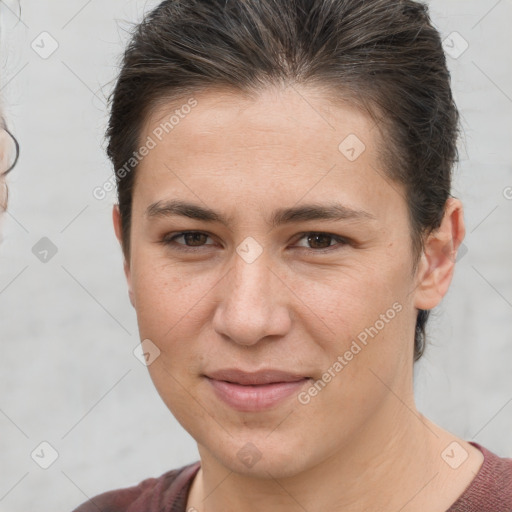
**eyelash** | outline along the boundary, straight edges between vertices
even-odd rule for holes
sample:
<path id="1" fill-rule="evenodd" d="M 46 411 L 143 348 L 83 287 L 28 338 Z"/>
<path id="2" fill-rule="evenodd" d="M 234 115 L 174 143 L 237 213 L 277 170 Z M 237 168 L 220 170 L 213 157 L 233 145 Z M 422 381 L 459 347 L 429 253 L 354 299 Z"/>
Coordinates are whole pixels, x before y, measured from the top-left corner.
<path id="1" fill-rule="evenodd" d="M 171 247 L 180 251 L 189 252 L 196 252 L 208 245 L 214 245 L 212 244 L 207 244 L 200 246 L 188 246 L 184 244 L 179 244 L 175 242 L 176 239 L 189 234 L 202 234 L 212 238 L 208 233 L 199 231 L 184 231 L 186 232 L 172 233 L 166 236 L 160 241 L 163 245 Z M 329 237 L 339 243 L 325 248 L 317 249 L 299 246 L 299 249 L 303 249 L 317 253 L 321 253 L 333 250 L 337 250 L 344 246 L 351 244 L 347 239 L 330 233 L 324 232 L 311 231 L 309 232 L 304 232 L 299 234 L 300 238 L 297 239 L 297 242 L 309 235 L 320 235 Z"/>

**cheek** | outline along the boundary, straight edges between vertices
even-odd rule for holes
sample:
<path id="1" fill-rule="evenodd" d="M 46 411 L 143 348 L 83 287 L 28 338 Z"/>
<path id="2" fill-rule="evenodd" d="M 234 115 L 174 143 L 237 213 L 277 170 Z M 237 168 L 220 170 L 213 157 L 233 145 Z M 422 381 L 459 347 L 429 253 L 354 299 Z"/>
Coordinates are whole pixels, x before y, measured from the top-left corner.
<path id="1" fill-rule="evenodd" d="M 147 325 L 151 330 L 158 329 L 159 323 L 162 330 L 166 325 L 168 329 L 193 306 L 195 295 L 200 296 L 201 280 L 188 277 L 178 268 L 173 268 L 172 264 L 160 258 L 156 258 L 148 252 L 141 251 L 132 258 L 131 276 L 132 288 L 135 297 L 137 313 L 141 320 L 143 325 Z"/>
<path id="2" fill-rule="evenodd" d="M 316 330 L 311 332 L 311 338 L 321 344 L 328 344 L 323 348 L 337 351 L 341 350 L 361 333 L 376 323 L 380 331 L 388 331 L 396 316 L 397 310 L 405 307 L 408 285 L 399 266 L 388 266 L 372 264 L 333 269 L 307 276 L 295 275 L 289 277 L 290 287 L 303 304 L 302 309 L 305 311 L 309 310 L 308 316 L 313 316 L 317 319 L 314 326 Z M 321 338 L 317 337 L 320 332 L 323 333 Z"/>
<path id="3" fill-rule="evenodd" d="M 334 332 L 320 337 L 313 328 L 308 332 L 322 358 L 322 373 L 301 396 L 299 409 L 305 408 L 312 418 L 321 418 L 324 423 L 332 425 L 338 437 L 352 436 L 355 425 L 363 425 L 379 408 L 389 394 L 388 386 L 398 390 L 403 383 L 397 380 L 411 356 L 413 335 L 411 328 L 411 309 L 407 303 L 407 287 L 404 281 L 390 281 L 390 275 L 369 273 L 357 280 L 339 280 L 339 286 L 326 287 L 330 292 L 321 302 L 313 297 L 310 305 L 316 302 L 323 320 Z M 390 287 L 389 282 L 395 283 L 395 287 Z"/>
<path id="4" fill-rule="evenodd" d="M 193 418 L 188 418 L 188 411 L 195 409 L 196 422 L 201 415 L 201 411 L 191 407 L 190 400 L 191 393 L 195 396 L 195 387 L 198 383 L 198 368 L 204 366 L 204 356 L 198 346 L 198 341 L 201 324 L 198 320 L 198 316 L 202 318 L 204 309 L 208 304 L 203 290 L 207 283 L 204 278 L 184 279 L 183 274 L 165 264 L 151 264 L 147 258 L 145 265 L 132 265 L 132 287 L 135 298 L 136 310 L 140 340 L 150 340 L 158 349 L 158 355 L 148 367 L 148 371 L 157 391 L 166 405 L 179 421 L 192 422 Z"/>
<path id="5" fill-rule="evenodd" d="M 139 332 L 141 340 L 148 339 L 157 345 L 161 353 L 160 359 L 171 372 L 177 368 L 182 375 L 189 365 L 197 365 L 201 358 L 199 350 L 197 346 L 200 332 L 206 324 L 213 307 L 209 294 L 218 279 L 208 273 L 192 276 L 184 273 L 167 262 L 156 259 L 152 263 L 149 254 L 147 257 L 135 258 L 132 264 L 132 289 L 134 294 Z"/>
<path id="6" fill-rule="evenodd" d="M 387 393 L 387 389 L 383 382 L 389 385 L 400 375 L 400 366 L 406 364 L 411 355 L 414 332 L 413 316 L 414 312 L 410 305 L 409 280 L 399 260 L 386 265 L 370 265 L 345 272 L 333 273 L 330 279 L 318 279 L 309 283 L 297 279 L 295 287 L 297 295 L 303 297 L 308 308 L 312 310 L 321 320 L 300 325 L 308 330 L 308 339 L 312 340 L 311 345 L 322 364 L 322 373 L 316 386 L 307 390 L 301 403 L 308 402 L 320 414 L 330 408 L 329 404 L 336 403 L 339 407 L 331 412 L 334 424 L 349 411 L 353 421 L 361 421 L 377 407 Z"/>

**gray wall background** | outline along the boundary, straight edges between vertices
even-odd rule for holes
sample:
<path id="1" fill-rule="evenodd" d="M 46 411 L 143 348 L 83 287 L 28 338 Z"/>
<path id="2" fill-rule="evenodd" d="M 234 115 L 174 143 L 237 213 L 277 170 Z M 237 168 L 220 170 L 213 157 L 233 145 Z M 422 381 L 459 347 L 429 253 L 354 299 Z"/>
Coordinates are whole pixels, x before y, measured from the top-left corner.
<path id="1" fill-rule="evenodd" d="M 106 117 L 105 102 L 126 37 L 126 29 L 156 2 L 128 0 L 23 1 L 20 16 L 18 1 L 1 1 L 1 92 L 9 125 L 21 142 L 22 152 L 18 167 L 10 177 L 10 207 L 3 219 L 0 255 L 0 511 L 19 512 L 29 510 L 72 510 L 76 505 L 105 490 L 133 484 L 199 458 L 194 441 L 184 432 L 161 402 L 144 367 L 131 353 L 139 341 L 134 313 L 128 301 L 120 251 L 115 240 L 110 217 L 114 194 L 99 202 L 91 191 L 110 177 L 111 169 L 102 149 Z M 464 137 L 460 144 L 461 162 L 457 170 L 454 193 L 465 202 L 468 233 L 451 290 L 431 320 L 429 349 L 416 368 L 415 384 L 419 409 L 445 428 L 466 439 L 480 443 L 503 456 L 512 456 L 512 168 L 511 164 L 512 102 L 511 34 L 512 4 L 511 0 L 437 0 L 430 3 L 432 17 L 446 40 L 456 99 L 463 117 Z M 52 462 L 52 450 L 40 442 L 49 442 L 59 456 L 46 470 L 37 465 Z M 46 263 L 34 255 L 33 247 L 49 250 Z M 58 47 L 51 56 L 46 55 L 56 43 Z"/>

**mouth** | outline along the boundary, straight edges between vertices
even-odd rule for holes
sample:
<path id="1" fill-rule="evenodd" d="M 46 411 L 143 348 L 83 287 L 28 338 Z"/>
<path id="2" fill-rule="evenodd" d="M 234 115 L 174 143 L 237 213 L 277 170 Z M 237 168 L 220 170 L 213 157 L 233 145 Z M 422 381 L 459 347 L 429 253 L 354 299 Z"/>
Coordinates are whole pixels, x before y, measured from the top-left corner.
<path id="1" fill-rule="evenodd" d="M 242 412 L 255 412 L 274 407 L 297 394 L 304 385 L 309 381 L 310 377 L 279 370 L 261 370 L 257 372 L 246 372 L 236 369 L 224 369 L 204 375 L 212 387 L 216 397 L 229 406 Z"/>

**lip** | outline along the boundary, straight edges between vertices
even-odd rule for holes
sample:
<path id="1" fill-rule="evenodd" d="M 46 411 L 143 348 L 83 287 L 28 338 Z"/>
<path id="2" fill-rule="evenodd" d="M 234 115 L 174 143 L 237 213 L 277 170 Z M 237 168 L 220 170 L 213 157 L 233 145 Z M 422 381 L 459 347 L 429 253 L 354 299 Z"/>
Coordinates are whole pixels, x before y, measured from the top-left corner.
<path id="1" fill-rule="evenodd" d="M 255 412 L 270 408 L 279 404 L 291 396 L 296 395 L 306 382 L 310 380 L 308 377 L 283 371 L 270 369 L 253 372 L 246 372 L 236 369 L 225 369 L 209 373 L 205 376 L 212 387 L 217 397 L 233 408 L 243 412 Z"/>
<path id="2" fill-rule="evenodd" d="M 206 376 L 217 381 L 225 381 L 242 385 L 261 385 L 288 382 L 295 382 L 307 378 L 306 376 L 284 371 L 268 369 L 261 370 L 254 372 L 247 372 L 237 369 L 224 369 L 208 373 Z"/>

